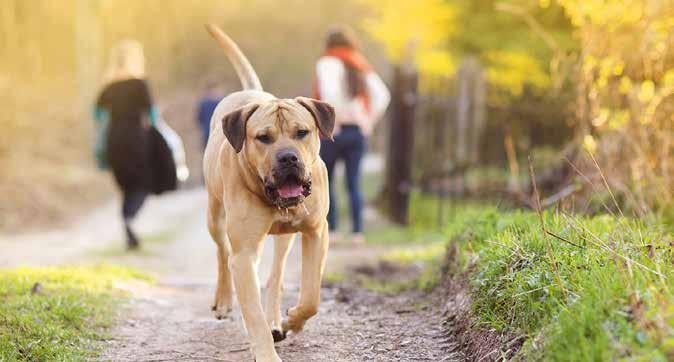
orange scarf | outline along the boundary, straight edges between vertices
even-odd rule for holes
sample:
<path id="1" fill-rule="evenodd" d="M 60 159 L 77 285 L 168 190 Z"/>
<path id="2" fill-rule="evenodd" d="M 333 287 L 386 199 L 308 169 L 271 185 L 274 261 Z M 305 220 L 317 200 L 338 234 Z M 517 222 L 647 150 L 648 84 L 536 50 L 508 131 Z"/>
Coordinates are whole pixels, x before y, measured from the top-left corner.
<path id="1" fill-rule="evenodd" d="M 362 73 L 367 73 L 373 69 L 365 57 L 357 51 L 351 48 L 345 47 L 335 47 L 326 50 L 323 56 L 332 56 L 338 58 L 346 65 L 352 66 Z M 363 103 L 366 112 L 370 113 L 370 99 L 365 87 L 357 96 Z M 316 75 L 314 79 L 313 92 L 313 98 L 321 100 L 319 85 L 318 87 L 318 75 Z"/>

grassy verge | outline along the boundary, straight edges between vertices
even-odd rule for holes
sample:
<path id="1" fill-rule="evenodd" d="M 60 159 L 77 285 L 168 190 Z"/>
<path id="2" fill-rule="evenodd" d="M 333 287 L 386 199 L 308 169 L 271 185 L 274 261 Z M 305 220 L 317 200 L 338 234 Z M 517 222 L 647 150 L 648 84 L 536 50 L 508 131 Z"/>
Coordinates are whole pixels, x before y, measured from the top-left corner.
<path id="1" fill-rule="evenodd" d="M 468 273 L 473 295 L 473 307 L 480 324 L 499 330 L 510 330 L 530 337 L 519 355 L 526 359 L 543 358 L 553 360 L 613 360 L 621 358 L 652 360 L 674 359 L 674 321 L 672 267 L 674 260 L 671 236 L 656 228 L 650 228 L 635 221 L 608 216 L 590 218 L 574 217 L 559 213 L 544 213 L 542 219 L 546 229 L 557 236 L 542 233 L 540 216 L 530 212 L 501 212 L 486 207 L 482 215 L 470 224 L 467 232 L 457 243 L 459 251 L 458 271 Z"/>
<path id="2" fill-rule="evenodd" d="M 0 361 L 45 361 L 88 360 L 95 358 L 98 352 L 98 342 L 105 339 L 105 328 L 110 326 L 115 305 L 121 295 L 114 287 L 115 282 L 134 279 L 149 280 L 149 278 L 134 270 L 110 266 L 99 266 L 95 267 L 65 267 L 21 268 L 0 271 Z"/>
<path id="3" fill-rule="evenodd" d="M 540 217 L 535 212 L 499 210 L 495 207 L 475 205 L 455 205 L 447 220 L 437 230 L 453 243 L 458 255 L 452 262 L 450 276 L 468 279 L 473 301 L 473 310 L 477 326 L 523 335 L 528 339 L 517 357 L 523 360 L 638 360 L 659 361 L 674 360 L 674 236 L 669 229 L 656 225 L 646 225 L 638 221 L 607 215 L 588 217 L 571 216 L 561 212 L 546 212 Z M 445 254 L 435 242 L 418 251 L 403 249 L 394 251 L 385 257 L 402 263 L 422 259 L 436 266 Z M 427 212 L 435 201 L 416 196 L 414 210 Z M 413 216 L 414 228 L 431 227 L 426 216 L 418 213 Z M 541 220 L 548 233 L 542 232 Z"/>

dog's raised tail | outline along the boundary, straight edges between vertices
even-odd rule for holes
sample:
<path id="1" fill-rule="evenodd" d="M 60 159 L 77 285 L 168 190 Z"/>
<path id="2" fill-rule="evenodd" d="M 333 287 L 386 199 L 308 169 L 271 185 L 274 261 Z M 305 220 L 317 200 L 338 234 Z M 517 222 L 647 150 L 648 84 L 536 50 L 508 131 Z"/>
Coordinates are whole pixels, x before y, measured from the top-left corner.
<path id="1" fill-rule="evenodd" d="M 238 76 L 242 84 L 244 90 L 261 90 L 263 89 L 260 81 L 254 69 L 246 57 L 233 40 L 223 32 L 220 28 L 213 24 L 207 24 L 206 27 L 207 30 L 225 52 L 228 58 L 233 65 Z"/>

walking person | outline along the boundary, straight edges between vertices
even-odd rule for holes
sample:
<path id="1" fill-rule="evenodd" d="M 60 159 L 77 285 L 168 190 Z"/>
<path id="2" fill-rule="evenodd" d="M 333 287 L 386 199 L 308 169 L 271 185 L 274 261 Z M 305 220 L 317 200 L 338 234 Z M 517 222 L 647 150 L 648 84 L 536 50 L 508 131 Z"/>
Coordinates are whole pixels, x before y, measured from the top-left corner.
<path id="1" fill-rule="evenodd" d="M 361 162 L 366 150 L 366 141 L 376 123 L 386 110 L 390 100 L 390 93 L 382 80 L 359 51 L 358 41 L 353 31 L 345 27 L 337 27 L 328 32 L 324 54 L 318 60 L 316 66 L 316 79 L 313 97 L 330 103 L 335 109 L 336 115 L 334 141 L 322 140 L 320 154 L 327 167 L 329 180 L 330 202 L 328 221 L 331 234 L 336 231 L 338 223 L 338 209 L 333 184 L 335 165 L 340 160 L 344 160 L 346 171 L 346 183 L 349 195 L 352 229 L 351 242 L 356 243 L 364 242 L 363 229 L 363 198 L 360 185 L 360 174 Z"/>
<path id="2" fill-rule="evenodd" d="M 176 188 L 176 173 L 174 160 L 170 149 L 161 135 L 154 127 L 158 120 L 158 113 L 154 106 L 145 77 L 145 61 L 142 46 L 137 41 L 128 40 L 120 43 L 112 50 L 105 78 L 105 85 L 100 93 L 95 106 L 94 116 L 97 125 L 96 156 L 99 168 L 111 170 L 122 195 L 122 214 L 128 249 L 136 249 L 139 245 L 139 241 L 130 224 L 142 206 L 148 195 L 158 193 Z"/>
<path id="3" fill-rule="evenodd" d="M 203 97 L 200 99 L 197 111 L 197 121 L 202 134 L 203 147 L 205 150 L 210 132 L 210 122 L 214 111 L 221 99 L 223 98 L 219 91 L 216 83 L 209 83 L 206 88 Z"/>

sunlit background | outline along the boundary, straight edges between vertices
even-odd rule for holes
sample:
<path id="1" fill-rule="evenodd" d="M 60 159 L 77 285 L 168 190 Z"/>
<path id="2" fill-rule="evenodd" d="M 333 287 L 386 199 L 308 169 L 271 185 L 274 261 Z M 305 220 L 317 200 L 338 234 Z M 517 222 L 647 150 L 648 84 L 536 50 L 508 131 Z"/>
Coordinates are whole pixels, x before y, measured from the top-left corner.
<path id="1" fill-rule="evenodd" d="M 2 2 L 0 79 L 2 109 L 0 155 L 2 206 L 1 226 L 12 227 L 28 222 L 54 221 L 76 204 L 95 202 L 108 187 L 107 180 L 94 171 L 90 153 L 93 131 L 90 115 L 92 101 L 102 83 L 102 74 L 110 47 L 120 39 L 137 38 L 146 48 L 148 78 L 163 115 L 182 134 L 189 149 L 188 156 L 194 177 L 199 177 L 198 133 L 193 118 L 196 99 L 207 83 L 218 81 L 224 93 L 239 87 L 230 65 L 203 29 L 204 22 L 217 22 L 241 45 L 259 73 L 266 89 L 280 96 L 309 95 L 313 76 L 312 63 L 321 54 L 323 34 L 331 24 L 344 23 L 354 26 L 362 37 L 364 51 L 391 85 L 393 64 L 414 63 L 420 74 L 420 98 L 416 121 L 418 139 L 433 122 L 453 123 L 456 111 L 451 104 L 459 94 L 457 72 L 464 66 L 486 78 L 483 123 L 470 160 L 470 169 L 523 171 L 527 155 L 551 156 L 540 163 L 549 169 L 566 166 L 560 155 L 580 163 L 585 149 L 594 153 L 607 172 L 607 180 L 625 196 L 621 201 L 636 212 L 659 211 L 672 202 L 672 95 L 674 82 L 672 47 L 673 9 L 669 1 L 606 2 L 602 1 L 339 1 L 125 1 L 103 0 L 63 1 L 6 1 Z M 415 174 L 424 181 L 429 170 L 423 163 L 429 139 L 418 140 Z M 442 155 L 448 171 L 463 161 L 451 149 L 451 141 Z M 511 179 L 510 190 L 519 189 Z M 447 139 L 457 135 L 447 131 Z"/>
<path id="2" fill-rule="evenodd" d="M 202 147 L 196 116 L 197 103 L 209 84 L 215 83 L 222 95 L 241 89 L 231 64 L 204 29 L 204 23 L 216 23 L 236 41 L 256 69 L 266 90 L 280 97 L 310 96 L 316 59 L 323 53 L 325 32 L 334 24 L 348 24 L 356 30 L 364 53 L 392 91 L 394 101 L 369 141 L 369 165 L 376 165 L 362 179 L 367 200 L 366 234 L 369 245 L 387 245 L 385 259 L 411 265 L 433 261 L 418 280 L 373 289 L 395 294 L 412 285 L 429 289 L 449 274 L 471 290 L 479 323 L 507 336 L 525 335 L 525 359 L 558 356 L 595 360 L 641 358 L 645 360 L 674 359 L 674 319 L 672 312 L 672 231 L 674 227 L 674 4 L 672 0 L 314 0 L 1 0 L 0 11 L 0 236 L 62 227 L 117 196 L 111 176 L 96 169 L 92 150 L 94 141 L 93 103 L 103 84 L 103 74 L 112 45 L 124 39 L 136 39 L 144 45 L 148 85 L 163 117 L 183 138 L 191 175 L 182 189 L 200 190 Z M 411 168 L 408 176 L 395 175 L 401 156 Z M 420 250 L 389 250 L 388 244 L 422 245 Z M 330 283 L 346 279 L 329 269 Z M 408 125 L 412 131 L 395 132 L 399 124 Z M 452 245 L 445 260 L 445 245 Z"/>

